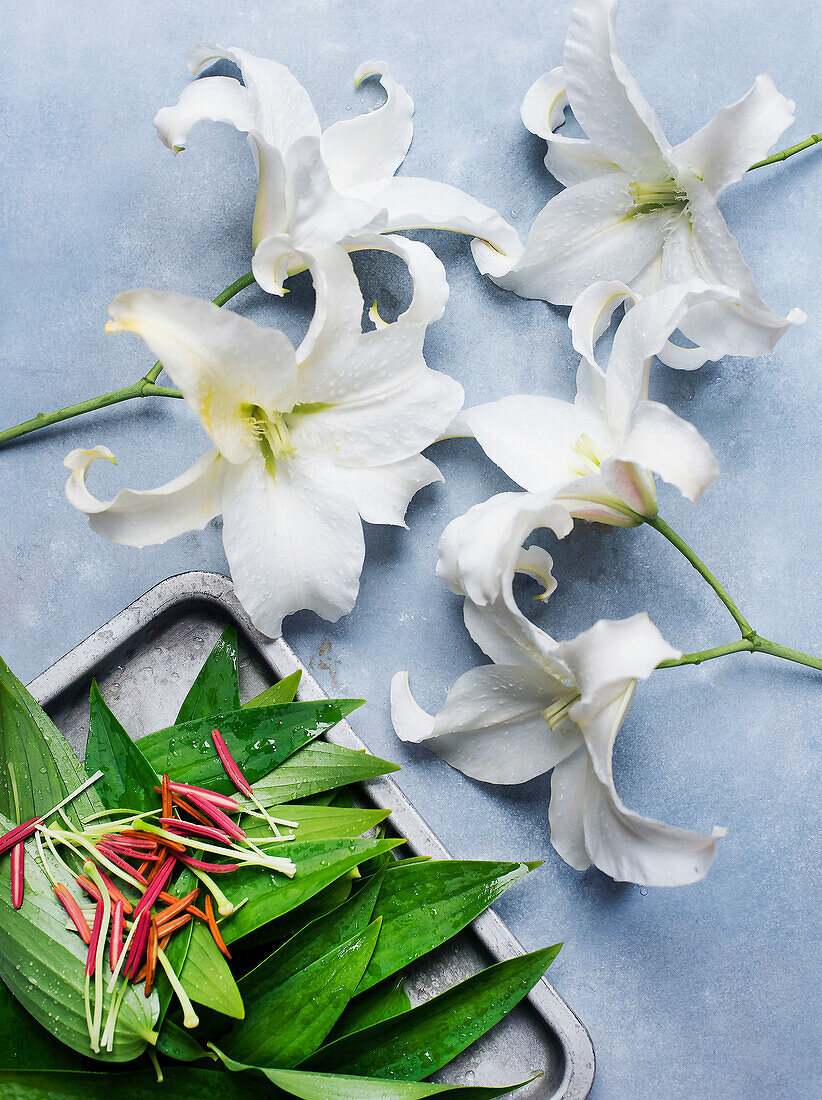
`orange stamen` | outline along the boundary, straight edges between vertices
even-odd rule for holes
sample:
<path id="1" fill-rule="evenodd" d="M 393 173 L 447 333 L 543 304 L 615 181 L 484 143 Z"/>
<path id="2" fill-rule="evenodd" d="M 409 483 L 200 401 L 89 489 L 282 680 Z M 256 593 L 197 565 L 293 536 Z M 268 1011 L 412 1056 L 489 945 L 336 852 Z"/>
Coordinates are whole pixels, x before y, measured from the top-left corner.
<path id="1" fill-rule="evenodd" d="M 205 901 L 205 913 L 208 925 L 214 940 L 218 948 L 227 959 L 231 960 L 231 955 L 222 937 L 214 915 L 212 900 L 210 895 L 207 895 Z"/>

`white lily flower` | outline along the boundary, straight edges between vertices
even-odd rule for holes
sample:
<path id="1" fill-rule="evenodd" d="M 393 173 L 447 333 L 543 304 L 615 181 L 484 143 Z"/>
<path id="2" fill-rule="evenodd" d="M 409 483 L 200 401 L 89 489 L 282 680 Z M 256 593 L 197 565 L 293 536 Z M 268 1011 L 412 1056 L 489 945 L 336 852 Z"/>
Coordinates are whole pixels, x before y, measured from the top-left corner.
<path id="1" fill-rule="evenodd" d="M 255 279 L 269 292 L 282 295 L 284 278 L 306 267 L 305 254 L 340 243 L 347 251 L 383 248 L 381 233 L 433 227 L 475 236 L 474 253 L 482 271 L 502 254 L 514 257 L 523 250 L 516 231 L 494 211 L 453 186 L 421 178 L 393 178 L 411 145 L 414 103 L 403 87 L 393 80 L 384 61 L 365 62 L 355 73 L 356 84 L 371 76 L 378 76 L 388 98 L 380 108 L 349 120 L 339 121 L 323 132 L 308 95 L 287 67 L 237 49 L 199 43 L 188 52 L 187 65 L 195 75 L 218 59 L 227 59 L 239 67 L 243 84 L 230 77 L 207 76 L 186 85 L 176 106 L 160 109 L 154 122 L 161 140 L 176 153 L 185 147 L 191 128 L 201 120 L 224 121 L 247 133 L 259 179 L 252 235 Z"/>
<path id="2" fill-rule="evenodd" d="M 658 513 L 654 472 L 677 487 L 692 502 L 718 477 L 718 464 L 709 445 L 694 427 L 663 404 L 648 399 L 649 367 L 655 354 L 686 367 L 689 350 L 670 344 L 669 335 L 686 323 L 692 312 L 714 302 L 739 306 L 739 299 L 727 290 L 694 281 L 655 292 L 632 307 L 616 330 L 607 371 L 602 371 L 594 356 L 594 343 L 618 305 L 632 294 L 624 283 L 597 283 L 581 295 L 569 318 L 575 347 L 582 355 L 577 375 L 577 395 L 573 403 L 546 396 L 513 395 L 463 411 L 453 432 L 472 433 L 490 459 L 526 491 L 538 493 L 550 490 L 578 518 L 619 526 L 633 526 Z"/>
<path id="3" fill-rule="evenodd" d="M 546 167 L 566 189 L 549 202 L 532 225 L 524 252 L 511 263 L 498 256 L 489 273 L 498 284 L 522 296 L 570 305 L 592 282 L 618 279 L 642 294 L 693 278 L 734 288 L 742 306 L 731 310 L 719 303 L 706 304 L 689 317 L 684 334 L 698 345 L 723 346 L 723 334 L 748 356 L 768 353 L 789 324 L 806 320 L 802 310 L 791 310 L 784 319 L 765 304 L 717 205 L 717 196 L 766 154 L 793 119 L 794 103 L 778 92 L 769 74 L 759 75 L 750 91 L 734 105 L 723 109 L 693 137 L 673 147 L 617 51 L 615 37 L 616 0 L 579 0 L 572 14 L 562 65 L 537 80 L 525 96 L 521 115 L 526 128 L 547 141 Z M 555 132 L 563 123 L 568 104 L 588 138 L 570 138 Z"/>
<path id="4" fill-rule="evenodd" d="M 549 821 L 553 846 L 564 860 L 581 871 L 593 864 L 616 880 L 656 886 L 684 885 L 704 877 L 715 857 L 719 828 L 707 834 L 677 828 L 641 816 L 627 808 L 616 793 L 612 768 L 614 742 L 632 701 L 638 680 L 647 678 L 660 661 L 679 656 L 644 613 L 619 621 L 601 621 L 574 639 L 558 643 L 526 619 L 514 602 L 512 586 L 515 571 L 538 575 L 551 591 L 550 556 L 538 548 L 522 549 L 521 542 L 533 526 L 546 526 L 563 538 L 571 526 L 570 516 L 551 494 L 508 493 L 476 506 L 448 526 L 441 540 L 438 573 L 453 590 L 466 595 L 464 614 L 469 633 L 494 663 L 471 669 L 457 680 L 436 716 L 427 715 L 411 696 L 407 672 L 396 673 L 391 684 L 391 705 L 394 728 L 402 740 L 424 744 L 460 771 L 483 782 L 509 784 L 525 782 L 552 769 Z"/>
<path id="5" fill-rule="evenodd" d="M 362 333 L 362 295 L 349 256 L 337 247 L 309 257 L 317 291 L 316 311 L 306 336 L 296 353 L 286 336 L 199 299 L 144 289 L 117 296 L 110 308 L 108 331 L 140 334 L 182 391 L 215 446 L 186 473 L 159 489 L 140 492 L 123 490 L 110 502 L 97 501 L 85 487 L 86 470 L 98 458 L 113 458 L 105 447 L 73 451 L 64 462 L 71 471 L 66 488 L 69 502 L 89 516 L 92 529 L 115 542 L 138 546 L 160 543 L 223 514 L 223 542 L 238 597 L 261 632 L 277 637 L 284 616 L 306 607 L 332 621 L 351 610 L 356 598 L 365 549 L 361 521 L 402 525 L 409 499 L 424 485 L 442 479 L 437 467 L 419 453 L 434 441 L 459 408 L 464 397 L 459 383 L 427 367 L 421 352 L 427 325 L 441 316 L 448 293 L 443 266 L 426 246 L 398 237 L 386 243 L 407 261 L 415 283 L 412 305 L 394 323 Z"/>

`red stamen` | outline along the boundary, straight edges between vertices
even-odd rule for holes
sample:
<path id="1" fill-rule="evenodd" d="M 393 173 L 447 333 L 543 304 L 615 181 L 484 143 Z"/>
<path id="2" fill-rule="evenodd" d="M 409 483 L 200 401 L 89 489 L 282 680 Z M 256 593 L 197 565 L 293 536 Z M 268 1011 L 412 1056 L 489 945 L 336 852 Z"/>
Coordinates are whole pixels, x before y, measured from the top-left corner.
<path id="1" fill-rule="evenodd" d="M 156 922 L 152 921 L 149 932 L 147 944 L 145 986 L 145 997 L 148 998 L 151 993 L 155 978 L 158 958 L 158 930 Z"/>
<path id="2" fill-rule="evenodd" d="M 205 826 L 212 827 L 212 821 L 197 810 L 188 802 L 179 795 L 173 794 L 172 797 L 174 806 L 187 814 Z"/>
<path id="3" fill-rule="evenodd" d="M 106 858 L 128 874 L 144 885 L 148 885 L 145 877 L 137 871 L 128 863 L 115 852 L 101 844 L 96 845 L 100 853 Z M 135 854 L 139 859 L 139 853 Z"/>
<path id="4" fill-rule="evenodd" d="M 0 856 L 12 848 L 19 842 L 27 839 L 35 832 L 37 825 L 41 823 L 42 818 L 29 819 L 30 820 L 15 827 L 4 834 L 0 839 Z"/>
<path id="5" fill-rule="evenodd" d="M 177 915 L 196 899 L 199 893 L 199 888 L 195 888 L 183 898 L 176 899 L 155 917 L 159 926 Z M 166 895 L 167 898 L 172 895 Z"/>
<path id="6" fill-rule="evenodd" d="M 214 915 L 212 900 L 210 895 L 207 895 L 205 901 L 205 913 L 209 929 L 218 948 L 227 959 L 231 960 L 231 955 L 222 937 Z"/>
<path id="7" fill-rule="evenodd" d="M 13 848 L 11 854 L 11 888 L 13 907 L 18 910 L 22 905 L 24 893 L 24 851 L 25 841 L 19 841 Z"/>
<path id="8" fill-rule="evenodd" d="M 137 905 L 135 911 L 135 917 L 150 908 L 158 898 L 160 893 L 166 886 L 173 872 L 177 862 L 174 857 L 170 857 L 162 864 L 157 866 L 160 868 Z"/>
<path id="9" fill-rule="evenodd" d="M 238 812 L 241 808 L 237 802 L 230 797 L 202 788 L 187 784 L 173 782 L 169 784 L 172 793 L 186 797 L 196 796 L 205 799 L 221 808 L 230 812 Z"/>
<path id="10" fill-rule="evenodd" d="M 78 884 L 96 903 L 100 904 L 102 900 L 99 892 L 95 884 L 87 877 L 83 875 L 79 875 L 75 877 Z"/>
<path id="11" fill-rule="evenodd" d="M 228 863 L 220 864 L 202 861 L 192 857 L 180 856 L 180 861 L 193 869 L 205 871 L 211 873 L 227 873 L 236 871 L 240 869 L 242 865 L 238 863 Z"/>
<path id="12" fill-rule="evenodd" d="M 53 888 L 56 895 L 74 924 L 84 943 L 89 945 L 91 937 L 91 930 L 85 917 L 76 900 L 66 887 L 60 883 L 56 883 Z"/>
<path id="13" fill-rule="evenodd" d="M 231 839 L 225 831 L 218 829 L 213 826 L 206 826 L 180 820 L 175 818 L 160 818 L 159 824 L 168 831 L 185 835 L 190 835 L 204 837 L 230 844 Z"/>
<path id="14" fill-rule="evenodd" d="M 189 793 L 188 798 L 201 812 L 211 819 L 212 824 L 222 829 L 231 836 L 237 839 L 246 839 L 246 834 L 223 810 L 197 795 Z"/>
<path id="15" fill-rule="evenodd" d="M 252 796 L 251 787 L 233 757 L 224 739 L 218 730 L 213 729 L 212 736 L 215 748 L 227 775 L 239 790 L 248 797 Z"/>
<path id="16" fill-rule="evenodd" d="M 116 904 L 120 901 L 123 905 L 124 911 L 126 915 L 130 915 L 133 911 L 133 905 L 125 897 L 106 874 L 98 867 L 98 872 L 104 883 L 110 896 L 112 903 Z"/>
<path id="17" fill-rule="evenodd" d="M 158 923 L 158 931 L 165 935 L 170 935 L 177 931 L 189 923 L 192 919 L 192 915 L 186 912 L 174 919 L 160 925 Z"/>
<path id="18" fill-rule="evenodd" d="M 169 818 L 172 814 L 172 807 L 170 781 L 168 774 L 164 774 L 162 778 L 161 794 L 162 806 L 162 815 Z"/>
<path id="19" fill-rule="evenodd" d="M 124 915 L 124 907 L 122 901 L 117 901 L 114 906 L 112 918 L 110 943 L 109 947 L 110 961 L 110 968 L 113 973 L 115 969 L 123 950 Z"/>
<path id="20" fill-rule="evenodd" d="M 105 834 L 100 838 L 100 842 L 106 846 L 120 850 L 128 849 L 148 852 L 156 850 L 157 845 L 156 839 L 140 839 L 147 834 L 134 834 L 130 835 L 120 834 Z"/>
<path id="21" fill-rule="evenodd" d="M 101 899 L 97 901 L 95 916 L 91 932 L 85 972 L 88 977 L 93 976 L 95 971 L 97 947 L 98 943 L 104 914 L 104 907 Z"/>
<path id="22" fill-rule="evenodd" d="M 137 918 L 138 926 L 133 936 L 123 973 L 126 979 L 134 977 L 140 968 L 147 944 L 148 934 L 151 921 L 149 910 L 143 910 Z"/>

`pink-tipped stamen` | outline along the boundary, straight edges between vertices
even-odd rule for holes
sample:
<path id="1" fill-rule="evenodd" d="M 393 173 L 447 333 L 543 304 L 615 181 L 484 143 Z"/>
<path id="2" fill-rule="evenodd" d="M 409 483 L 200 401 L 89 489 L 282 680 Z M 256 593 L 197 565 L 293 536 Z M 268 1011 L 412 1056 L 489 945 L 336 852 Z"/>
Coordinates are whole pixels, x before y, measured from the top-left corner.
<path id="1" fill-rule="evenodd" d="M 128 955 L 123 973 L 124 979 L 130 979 L 138 973 L 141 967 L 147 944 L 151 920 L 149 911 L 145 909 L 139 915 L 137 919 L 137 926 Z"/>
<path id="2" fill-rule="evenodd" d="M 30 820 L 15 827 L 4 834 L 0 839 L 0 855 L 15 847 L 18 843 L 27 839 L 35 832 L 38 825 L 42 822 L 42 817 Z"/>
<path id="3" fill-rule="evenodd" d="M 20 841 L 12 848 L 11 859 L 11 888 L 13 907 L 18 910 L 22 905 L 24 893 L 24 851 L 25 841 Z"/>
<path id="4" fill-rule="evenodd" d="M 148 911 L 165 888 L 176 866 L 176 857 L 169 857 L 159 868 L 147 889 L 138 903 L 135 910 L 135 919 L 141 914 Z"/>
<path id="5" fill-rule="evenodd" d="M 189 792 L 188 797 L 189 801 L 218 827 L 235 839 L 246 839 L 246 833 L 221 809 L 204 798 Z"/>
<path id="6" fill-rule="evenodd" d="M 107 846 L 101 844 L 97 844 L 98 850 L 112 863 L 124 871 L 143 885 L 147 885 L 148 880 L 133 867 Z M 135 853 L 136 857 L 140 859 L 141 853 Z"/>
<path id="7" fill-rule="evenodd" d="M 64 885 L 60 883 L 56 883 L 53 888 L 56 895 L 74 924 L 84 943 L 88 945 L 91 939 L 91 930 L 85 917 L 76 900 Z"/>
<path id="8" fill-rule="evenodd" d="M 124 917 L 124 909 L 123 902 L 118 900 L 113 909 L 109 950 L 111 972 L 114 972 L 123 949 Z"/>
<path id="9" fill-rule="evenodd" d="M 238 812 L 242 809 L 235 800 L 227 796 L 199 787 L 171 781 L 170 788 L 172 792 L 185 797 L 197 796 L 229 812 Z"/>
<path id="10" fill-rule="evenodd" d="M 251 787 L 232 755 L 226 743 L 219 730 L 213 729 L 212 734 L 213 742 L 219 758 L 228 776 L 237 788 L 247 797 L 252 797 Z"/>
<path id="11" fill-rule="evenodd" d="M 220 864 L 199 860 L 193 857 L 185 856 L 180 856 L 180 861 L 190 868 L 211 873 L 227 873 L 239 870 L 244 865 L 237 863 L 228 863 Z"/>
<path id="12" fill-rule="evenodd" d="M 101 899 L 97 903 L 94 921 L 92 927 L 88 953 L 85 971 L 86 976 L 90 977 L 94 975 L 97 949 L 104 913 L 104 907 Z"/>
<path id="13" fill-rule="evenodd" d="M 215 827 L 199 825 L 195 823 L 182 821 L 176 818 L 159 818 L 159 824 L 168 831 L 180 835 L 187 835 L 212 839 L 230 845 L 231 839 L 225 831 Z"/>

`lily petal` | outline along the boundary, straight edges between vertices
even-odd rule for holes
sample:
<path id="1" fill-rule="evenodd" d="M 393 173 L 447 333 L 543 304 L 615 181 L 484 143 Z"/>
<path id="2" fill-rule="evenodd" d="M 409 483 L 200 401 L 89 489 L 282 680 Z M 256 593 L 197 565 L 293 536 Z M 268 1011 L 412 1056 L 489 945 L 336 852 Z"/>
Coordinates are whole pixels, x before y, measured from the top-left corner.
<path id="1" fill-rule="evenodd" d="M 191 72 L 196 75 L 213 62 L 223 59 L 233 62 L 240 70 L 250 110 L 254 119 L 254 128 L 268 144 L 285 152 L 294 141 L 305 135 L 320 136 L 320 125 L 308 94 L 287 67 L 274 61 L 256 56 L 236 47 L 227 48 L 211 43 L 197 43 L 187 51 L 186 62 Z M 205 80 L 221 79 L 206 76 Z"/>
<path id="2" fill-rule="evenodd" d="M 366 467 L 334 466 L 333 479 L 354 502 L 363 521 L 374 524 L 386 524 L 407 528 L 405 514 L 412 498 L 424 486 L 445 480 L 435 464 L 421 455 L 414 455 L 401 461 L 381 466 Z"/>
<path id="3" fill-rule="evenodd" d="M 642 401 L 636 408 L 630 432 L 618 451 L 614 461 L 632 463 L 651 470 L 676 487 L 692 502 L 696 501 L 703 491 L 715 481 L 719 473 L 718 462 L 708 443 L 693 425 L 676 415 L 668 406 L 653 401 Z"/>
<path id="4" fill-rule="evenodd" d="M 544 160 L 547 169 L 562 185 L 569 186 L 621 169 L 610 160 L 601 155 L 589 139 L 567 137 L 554 132 L 565 123 L 565 109 L 568 103 L 563 66 L 559 66 L 537 79 L 525 95 L 521 109 L 522 122 L 528 130 L 547 141 L 548 147 Z"/>
<path id="5" fill-rule="evenodd" d="M 484 782 L 511 784 L 524 782 L 544 773 L 575 750 L 582 741 L 571 723 L 552 730 L 543 718 L 542 711 L 567 695 L 567 687 L 541 670 L 520 666 L 484 665 L 466 672 L 454 684 L 443 707 L 429 726 L 411 696 L 406 673 L 396 674 L 391 685 L 392 722 L 400 739 L 421 742 L 464 774 Z"/>
<path id="6" fill-rule="evenodd" d="M 565 401 L 547 396 L 513 395 L 490 403 L 464 410 L 461 415 L 487 456 L 513 480 L 529 492 L 541 492 L 564 484 L 581 474 L 580 459 L 573 449 L 575 443 L 584 433 L 597 442 L 603 435 L 603 422 L 591 412 Z"/>
<path id="7" fill-rule="evenodd" d="M 635 292 L 624 282 L 617 280 L 603 280 L 590 285 L 581 293 L 572 306 L 568 319 L 574 349 L 593 367 L 599 367 L 595 355 L 595 346 L 600 337 L 607 329 L 611 323 L 614 313 L 619 306 L 628 302 L 633 304 L 638 300 Z"/>
<path id="8" fill-rule="evenodd" d="M 86 471 L 98 459 L 105 458 L 113 462 L 115 457 L 107 447 L 98 446 L 87 450 L 75 449 L 64 459 L 64 464 L 71 472 L 66 484 L 66 495 L 69 503 L 89 516 L 89 524 L 92 530 L 113 542 L 138 547 L 159 544 L 188 531 L 201 529 L 222 511 L 222 474 L 225 465 L 215 449 L 206 453 L 186 472 L 159 488 L 143 491 L 123 489 L 110 501 L 102 501 L 92 496 L 85 484 Z"/>
<path id="9" fill-rule="evenodd" d="M 162 142 L 176 154 L 184 150 L 192 128 L 200 121 L 224 122 L 233 126 L 238 130 L 248 132 L 254 128 L 255 120 L 246 90 L 235 78 L 214 76 L 195 81 L 185 86 L 175 106 L 162 108 L 155 114 L 154 125 Z"/>
<path id="10" fill-rule="evenodd" d="M 412 301 L 404 312 L 399 315 L 398 320 L 429 325 L 442 317 L 450 294 L 444 267 L 436 255 L 427 245 L 398 235 L 360 233 L 356 240 L 352 239 L 343 242 L 343 246 L 353 250 L 368 249 L 388 252 L 402 259 L 406 264 L 413 283 Z"/>
<path id="11" fill-rule="evenodd" d="M 495 211 L 454 186 L 422 178 L 399 176 L 352 188 L 347 193 L 386 211 L 385 232 L 393 232 L 411 229 L 438 229 L 454 231 L 473 237 L 472 252 L 482 274 L 506 271 L 523 251 L 517 231 Z"/>
<path id="12" fill-rule="evenodd" d="M 293 346 L 281 331 L 259 327 L 251 321 L 204 300 L 177 293 L 142 289 L 118 295 L 109 306 L 111 320 L 106 327 L 109 332 L 131 331 L 141 336 L 180 388 L 185 399 L 223 456 L 230 462 L 242 462 L 256 449 L 253 433 L 248 431 L 246 406 L 288 410 L 296 401 L 297 366 Z"/>
<path id="13" fill-rule="evenodd" d="M 759 74 L 750 90 L 733 105 L 720 109 L 711 121 L 691 137 L 673 148 L 671 159 L 680 169 L 688 169 L 698 176 L 714 195 L 743 177 L 752 164 L 764 158 L 783 132 L 794 122 L 795 102 L 778 92 L 770 73 Z"/>
<path id="14" fill-rule="evenodd" d="M 690 884 L 703 878 L 714 861 L 717 851 L 716 840 L 725 834 L 725 829 L 715 828 L 708 834 L 672 827 L 656 820 L 642 817 L 624 806 L 613 786 L 600 781 L 587 754 L 582 749 L 557 766 L 552 774 L 549 816 L 552 844 L 564 860 L 577 869 L 584 870 L 592 863 L 616 880 L 633 882 L 648 886 L 676 886 Z"/>
<path id="15" fill-rule="evenodd" d="M 355 74 L 355 87 L 359 87 L 363 80 L 373 76 L 378 77 L 387 97 L 383 106 L 352 119 L 336 122 L 322 134 L 322 153 L 335 187 L 340 191 L 393 176 L 404 160 L 412 140 L 414 103 L 407 91 L 392 78 L 385 61 L 368 61 L 359 66 Z"/>
<path id="16" fill-rule="evenodd" d="M 618 53 L 615 38 L 615 23 L 618 0 L 579 0 L 573 11 L 565 44 L 564 60 L 565 86 L 576 118 L 599 152 L 630 173 L 662 162 L 662 151 L 670 151 L 670 146 L 654 113 Z"/>
<path id="17" fill-rule="evenodd" d="M 626 174 L 613 172 L 565 189 L 547 203 L 532 225 L 524 251 L 515 264 L 499 274 L 489 272 L 495 283 L 523 297 L 570 305 L 592 283 L 605 279 L 616 279 L 629 283 L 660 251 L 672 215 L 664 209 L 638 215 L 629 188 L 632 179 Z"/>
<path id="18" fill-rule="evenodd" d="M 326 464 L 299 456 L 277 463 L 276 477 L 270 477 L 261 458 L 226 467 L 223 507 L 223 542 L 237 595 L 258 629 L 272 637 L 280 636 L 284 616 L 306 608 L 333 622 L 352 609 L 356 599 L 365 551 L 361 523 L 355 504 L 332 483 Z"/>

